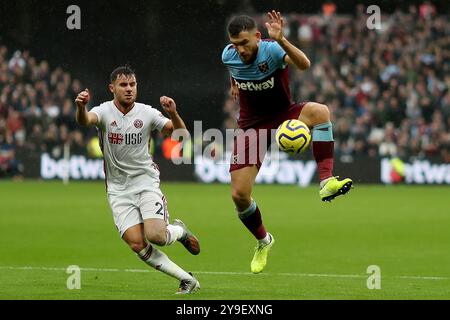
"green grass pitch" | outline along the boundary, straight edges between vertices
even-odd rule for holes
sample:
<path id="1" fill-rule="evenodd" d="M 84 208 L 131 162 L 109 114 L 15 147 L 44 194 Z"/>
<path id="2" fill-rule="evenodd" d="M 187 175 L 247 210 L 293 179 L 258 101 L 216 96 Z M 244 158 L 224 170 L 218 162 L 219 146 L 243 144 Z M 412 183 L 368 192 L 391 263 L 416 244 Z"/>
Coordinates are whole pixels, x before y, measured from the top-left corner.
<path id="1" fill-rule="evenodd" d="M 448 199 L 450 188 L 446 186 L 423 187 L 415 186 L 358 186 L 348 195 L 338 198 L 330 204 L 319 201 L 317 186 L 308 187 L 256 185 L 254 196 L 260 207 L 266 227 L 275 237 L 276 241 L 264 272 L 258 275 L 250 274 L 250 262 L 255 244 L 251 235 L 238 220 L 230 196 L 230 186 L 174 183 L 162 183 L 162 189 L 168 199 L 171 219 L 179 217 L 200 237 L 202 253 L 193 257 L 178 243 L 162 249 L 174 261 L 187 270 L 193 271 L 201 284 L 201 290 L 195 294 L 181 297 L 174 295 L 178 285 L 176 280 L 149 268 L 129 250 L 116 231 L 107 202 L 103 182 L 70 183 L 67 187 L 60 182 L 4 182 L 0 183 L 0 299 L 269 299 L 450 299 L 450 213 Z M 70 275 L 65 270 L 70 265 L 78 265 L 81 269 L 81 290 L 68 290 L 65 283 Z M 381 289 L 368 290 L 367 285 L 369 265 L 378 265 L 381 271 Z"/>

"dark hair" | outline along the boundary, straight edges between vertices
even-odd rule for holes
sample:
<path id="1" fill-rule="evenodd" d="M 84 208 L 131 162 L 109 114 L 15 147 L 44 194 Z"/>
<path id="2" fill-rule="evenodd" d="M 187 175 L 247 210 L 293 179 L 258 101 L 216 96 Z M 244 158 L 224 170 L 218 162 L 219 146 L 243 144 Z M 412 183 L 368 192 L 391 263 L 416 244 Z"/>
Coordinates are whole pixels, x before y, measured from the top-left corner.
<path id="1" fill-rule="evenodd" d="M 249 16 L 245 15 L 239 15 L 241 16 L 236 16 L 231 19 L 228 25 L 227 29 L 230 36 L 236 37 L 238 36 L 240 32 L 252 30 L 256 28 L 256 23 L 254 19 Z"/>
<path id="2" fill-rule="evenodd" d="M 128 65 L 124 65 L 126 66 L 120 66 L 113 70 L 110 76 L 111 83 L 115 81 L 116 80 L 118 76 L 122 75 L 126 76 L 126 77 L 135 75 L 135 74 L 134 70 Z"/>

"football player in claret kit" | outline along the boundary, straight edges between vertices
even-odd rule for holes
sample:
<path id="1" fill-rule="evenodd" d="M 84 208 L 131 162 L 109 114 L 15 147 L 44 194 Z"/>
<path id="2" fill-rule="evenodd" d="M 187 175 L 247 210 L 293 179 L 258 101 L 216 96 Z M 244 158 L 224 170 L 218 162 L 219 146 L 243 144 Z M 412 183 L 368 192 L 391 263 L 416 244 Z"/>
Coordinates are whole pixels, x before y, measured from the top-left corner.
<path id="1" fill-rule="evenodd" d="M 225 47 L 222 54 L 222 61 L 230 73 L 231 93 L 234 98 L 239 98 L 240 107 L 238 125 L 243 131 L 242 135 L 251 128 L 258 134 L 241 139 L 239 134 L 235 139 L 232 161 L 230 166 L 232 195 L 239 218 L 258 241 L 251 265 L 251 272 L 260 273 L 266 265 L 268 253 L 274 242 L 273 236 L 267 232 L 261 218 L 261 213 L 252 196 L 252 188 L 263 160 L 258 156 L 256 163 L 249 160 L 255 152 L 259 153 L 260 139 L 270 139 L 270 134 L 261 135 L 260 132 L 277 128 L 284 121 L 290 119 L 298 119 L 312 129 L 312 142 L 313 154 L 317 164 L 320 181 L 320 198 L 324 201 L 330 201 L 340 195 L 347 193 L 352 186 L 352 180 L 347 178 L 340 180 L 333 175 L 334 142 L 329 110 L 326 105 L 314 102 L 305 102 L 298 104 L 292 102 L 289 88 L 288 65 L 304 70 L 309 68 L 310 62 L 304 53 L 288 41 L 283 34 L 284 22 L 280 12 L 268 12 L 268 20 L 265 24 L 271 39 L 263 40 L 254 20 L 250 17 L 244 15 L 233 17 L 230 21 L 227 28 L 230 44 Z"/>
<path id="2" fill-rule="evenodd" d="M 193 292 L 200 288 L 199 283 L 193 275 L 185 271 L 169 259 L 167 255 L 152 245 L 167 246 L 177 241 L 181 242 L 191 254 L 197 255 L 200 251 L 199 241 L 181 220 L 174 220 L 173 224 L 169 224 L 169 217 L 166 200 L 160 189 L 159 171 L 150 154 L 148 146 L 152 131 L 157 130 L 168 136 L 176 129 L 186 130 L 185 124 L 178 114 L 175 101 L 163 95 L 159 101 L 171 119 L 166 118 L 157 110 L 148 105 L 136 102 L 137 90 L 137 83 L 134 71 L 127 66 L 117 68 L 112 73 L 109 88 L 115 99 L 103 103 L 87 111 L 86 106 L 90 98 L 88 89 L 79 93 L 75 101 L 77 106 L 76 121 L 81 125 L 98 127 L 100 143 L 103 153 L 108 202 L 111 208 L 115 224 L 122 238 L 137 255 L 147 264 L 179 280 L 180 284 L 177 293 L 184 294 Z"/>

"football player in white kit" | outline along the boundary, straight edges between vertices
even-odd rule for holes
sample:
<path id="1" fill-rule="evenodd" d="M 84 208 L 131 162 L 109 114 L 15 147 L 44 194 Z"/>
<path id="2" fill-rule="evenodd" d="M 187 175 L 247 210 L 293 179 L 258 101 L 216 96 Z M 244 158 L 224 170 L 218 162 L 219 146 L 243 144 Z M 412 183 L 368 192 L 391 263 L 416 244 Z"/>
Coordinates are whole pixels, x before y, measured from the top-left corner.
<path id="1" fill-rule="evenodd" d="M 97 127 L 100 135 L 100 145 L 103 151 L 108 201 L 112 211 L 115 224 L 122 238 L 139 257 L 149 265 L 179 280 L 180 284 L 177 293 L 185 294 L 194 292 L 200 288 L 199 282 L 192 274 L 185 271 L 173 262 L 161 251 L 151 244 L 165 246 L 173 244 L 177 240 L 182 243 L 191 254 L 197 255 L 200 251 L 199 241 L 181 220 L 176 220 L 170 225 L 166 201 L 160 189 L 159 171 L 150 154 L 148 146 L 152 131 L 157 130 L 168 136 L 176 129 L 186 130 L 185 124 L 177 112 L 175 101 L 171 97 L 162 96 L 159 101 L 171 119 L 166 118 L 157 110 L 148 105 L 135 102 L 137 94 L 137 83 L 134 71 L 127 66 L 117 68 L 112 73 L 109 88 L 115 99 L 103 103 L 87 111 L 86 106 L 90 99 L 88 88 L 79 93 L 75 101 L 77 106 L 76 121 L 81 125 Z"/>

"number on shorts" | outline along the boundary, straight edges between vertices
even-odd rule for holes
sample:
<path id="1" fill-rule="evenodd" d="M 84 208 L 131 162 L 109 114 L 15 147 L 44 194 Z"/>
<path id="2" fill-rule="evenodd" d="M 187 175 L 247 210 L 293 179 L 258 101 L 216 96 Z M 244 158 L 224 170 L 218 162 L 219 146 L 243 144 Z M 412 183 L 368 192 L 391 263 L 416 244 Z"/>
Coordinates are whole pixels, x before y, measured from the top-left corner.
<path id="1" fill-rule="evenodd" d="M 159 205 L 159 208 L 157 212 L 156 213 L 156 214 L 163 215 L 163 206 L 160 202 L 156 202 L 155 205 L 156 206 L 158 207 Z"/>

